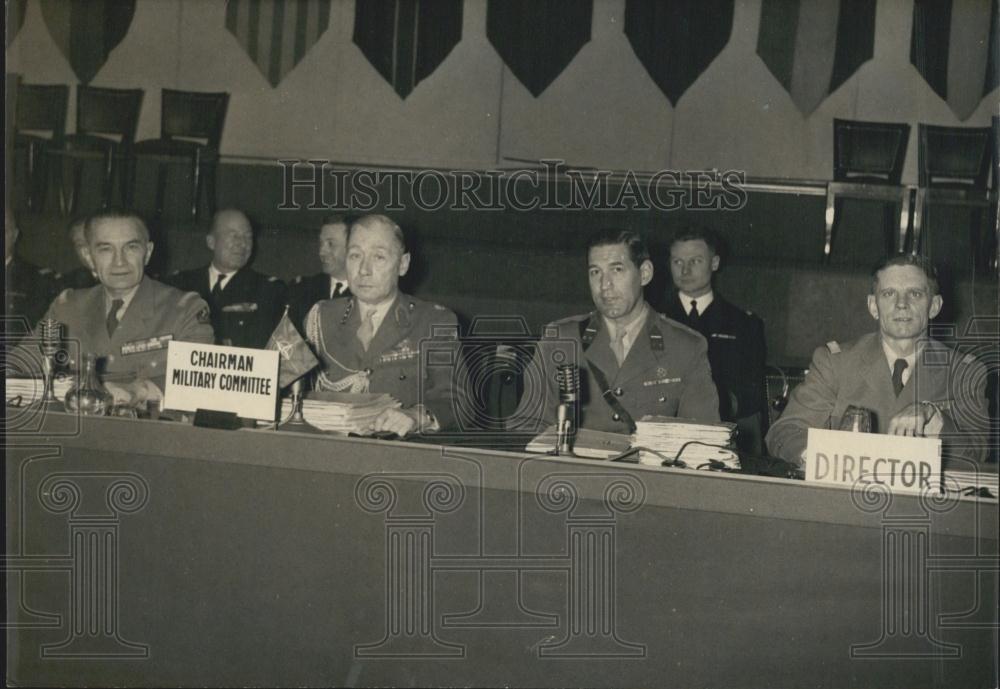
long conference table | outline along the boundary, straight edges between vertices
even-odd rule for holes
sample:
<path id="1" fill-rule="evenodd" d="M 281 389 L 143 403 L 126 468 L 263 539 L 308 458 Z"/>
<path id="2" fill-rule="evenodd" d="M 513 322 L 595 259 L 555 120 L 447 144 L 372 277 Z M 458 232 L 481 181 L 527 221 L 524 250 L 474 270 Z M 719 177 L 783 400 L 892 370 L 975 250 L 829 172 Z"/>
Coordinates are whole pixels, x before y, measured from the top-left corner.
<path id="1" fill-rule="evenodd" d="M 994 687 L 997 680 L 997 502 L 989 499 L 894 495 L 758 476 L 657 468 L 505 451 L 267 430 L 216 430 L 171 423 L 46 413 L 6 436 L 7 682 L 18 686 L 397 686 L 766 687 Z"/>

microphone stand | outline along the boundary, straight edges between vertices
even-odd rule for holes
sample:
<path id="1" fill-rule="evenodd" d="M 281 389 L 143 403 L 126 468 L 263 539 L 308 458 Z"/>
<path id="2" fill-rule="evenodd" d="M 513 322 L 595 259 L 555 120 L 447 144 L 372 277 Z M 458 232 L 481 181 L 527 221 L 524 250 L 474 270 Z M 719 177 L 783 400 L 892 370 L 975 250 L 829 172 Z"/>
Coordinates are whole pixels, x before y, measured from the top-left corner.
<path id="1" fill-rule="evenodd" d="M 579 372 L 570 365 L 559 365 L 558 370 L 559 394 L 560 402 L 557 408 L 556 435 L 556 445 L 554 451 L 555 456 L 575 456 L 573 451 L 572 442 L 575 431 L 573 427 L 573 419 L 576 415 L 570 415 L 578 399 L 579 383 Z"/>
<path id="2" fill-rule="evenodd" d="M 278 427 L 285 430 L 300 431 L 318 430 L 314 426 L 305 420 L 303 414 L 303 402 L 304 398 L 303 389 L 303 378 L 301 377 L 293 382 L 290 387 L 290 397 L 292 409 L 289 415 L 277 425 Z"/>
<path id="3" fill-rule="evenodd" d="M 48 406 L 62 404 L 56 397 L 54 391 L 54 382 L 56 365 L 55 357 L 59 349 L 61 324 L 52 319 L 47 319 L 41 322 L 41 337 L 40 348 L 42 355 L 43 392 L 41 400 L 42 404 Z"/>

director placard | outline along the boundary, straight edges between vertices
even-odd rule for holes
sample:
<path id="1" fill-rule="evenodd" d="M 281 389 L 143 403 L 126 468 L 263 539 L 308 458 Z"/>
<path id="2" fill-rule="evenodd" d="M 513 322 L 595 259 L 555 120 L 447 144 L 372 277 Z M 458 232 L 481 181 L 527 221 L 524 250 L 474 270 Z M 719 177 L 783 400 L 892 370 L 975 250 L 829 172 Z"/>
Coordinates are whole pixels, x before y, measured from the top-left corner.
<path id="1" fill-rule="evenodd" d="M 165 408 L 191 412 L 201 409 L 236 413 L 240 417 L 269 421 L 274 420 L 278 394 L 277 382 L 279 355 L 277 351 L 173 341 L 168 344 L 165 397 L 164 404 Z"/>
<path id="2" fill-rule="evenodd" d="M 828 430 L 809 428 L 806 455 L 806 481 L 840 485 L 849 487 L 860 481 L 882 484 L 893 492 L 921 493 L 927 490 L 941 489 L 941 439 Z"/>

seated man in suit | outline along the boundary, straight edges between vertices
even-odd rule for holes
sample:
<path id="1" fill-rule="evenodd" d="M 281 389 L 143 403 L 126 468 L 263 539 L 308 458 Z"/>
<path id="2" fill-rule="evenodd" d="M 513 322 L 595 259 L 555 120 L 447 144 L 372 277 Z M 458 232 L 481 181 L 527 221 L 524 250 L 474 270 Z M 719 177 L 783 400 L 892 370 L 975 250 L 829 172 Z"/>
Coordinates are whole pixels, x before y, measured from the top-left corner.
<path id="1" fill-rule="evenodd" d="M 75 357 L 90 353 L 104 359 L 104 380 L 117 401 L 136 403 L 161 399 L 164 387 L 167 347 L 171 340 L 209 343 L 213 340 L 208 306 L 197 294 L 182 292 L 143 275 L 153 250 L 146 225 L 139 216 L 130 211 L 109 210 L 97 213 L 86 220 L 87 254 L 93 265 L 99 284 L 87 289 L 66 289 L 53 301 L 44 317 L 55 320 L 63 325 L 63 340 L 79 342 L 79 353 L 74 346 L 68 348 L 70 370 L 78 370 L 80 364 Z"/>
<path id="2" fill-rule="evenodd" d="M 87 239 L 85 235 L 86 218 L 78 218 L 69 224 L 68 233 L 78 259 L 80 263 L 79 267 L 67 273 L 61 275 L 59 279 L 63 287 L 78 289 L 91 287 L 97 284 L 92 263 L 87 248 Z"/>
<path id="3" fill-rule="evenodd" d="M 674 416 L 709 422 L 719 421 L 717 392 L 711 377 L 705 339 L 695 331 L 654 311 L 643 298 L 643 287 L 651 281 L 654 269 L 646 245 L 636 233 L 611 229 L 598 234 L 588 246 L 588 270 L 591 295 L 597 311 L 567 318 L 546 327 L 546 336 L 540 341 L 530 370 L 543 372 L 540 376 L 526 376 L 524 393 L 518 408 L 506 424 L 510 430 L 540 432 L 555 421 L 559 399 L 556 366 L 563 362 L 579 368 L 582 392 L 579 427 L 625 434 L 633 432 L 636 421 L 647 415 Z M 531 387 L 533 378 L 541 387 Z"/>
<path id="4" fill-rule="evenodd" d="M 6 203 L 5 208 L 5 306 L 3 322 L 4 347 L 16 344 L 38 320 L 57 293 L 57 282 L 54 272 L 47 268 L 40 268 L 22 259 L 17 255 L 16 247 L 20 232 L 10 203 Z"/>
<path id="5" fill-rule="evenodd" d="M 341 296 L 350 296 L 346 265 L 346 254 L 348 227 L 350 219 L 337 215 L 332 215 L 324 218 L 320 227 L 318 253 L 322 268 L 321 272 L 313 275 L 296 277 L 289 290 L 290 319 L 298 327 L 302 327 L 305 316 L 316 302 Z"/>
<path id="6" fill-rule="evenodd" d="M 740 449 L 759 455 L 763 451 L 762 423 L 766 419 L 764 381 L 765 353 L 764 327 L 760 318 L 734 305 L 713 290 L 712 280 L 721 263 L 716 235 L 705 227 L 687 227 L 673 237 L 670 248 L 670 270 L 677 293 L 668 298 L 665 315 L 696 330 L 706 338 L 712 375 L 719 395 L 721 420 L 737 423 L 740 431 L 737 439 Z"/>
<path id="7" fill-rule="evenodd" d="M 265 276 L 247 267 L 253 251 L 253 234 L 249 218 L 239 210 L 228 209 L 217 212 L 213 219 L 211 229 L 206 238 L 206 243 L 212 254 L 212 260 L 208 266 L 177 273 L 168 278 L 167 282 L 182 290 L 196 292 L 211 306 L 212 322 L 217 344 L 254 348 L 264 348 L 283 314 L 287 300 L 285 284 L 276 278 Z"/>
<path id="8" fill-rule="evenodd" d="M 387 410 L 374 420 L 373 432 L 393 432 L 403 437 L 411 432 L 435 431 L 453 424 L 452 369 L 448 367 L 423 366 L 421 360 L 421 341 L 429 339 L 457 339 L 457 320 L 455 314 L 442 306 L 422 301 L 399 291 L 399 279 L 408 272 L 410 258 L 401 228 L 385 215 L 368 215 L 357 220 L 349 228 L 346 263 L 352 296 L 320 301 L 313 306 L 306 318 L 306 339 L 313 347 L 323 366 L 315 382 L 315 390 L 385 393 L 397 399 L 404 408 Z"/>
<path id="9" fill-rule="evenodd" d="M 873 412 L 873 431 L 885 434 L 941 437 L 945 461 L 959 462 L 957 468 L 969 468 L 971 462 L 982 462 L 986 452 L 988 422 L 985 367 L 970 354 L 964 354 L 928 337 L 929 321 L 940 312 L 942 305 L 935 268 L 926 258 L 903 253 L 885 259 L 873 270 L 871 292 L 867 299 L 868 311 L 878 324 L 877 331 L 843 344 L 834 341 L 816 349 L 806 379 L 792 391 L 787 407 L 766 436 L 770 453 L 794 464 L 803 462 L 809 428 L 837 428 L 848 405 L 860 406 Z"/>

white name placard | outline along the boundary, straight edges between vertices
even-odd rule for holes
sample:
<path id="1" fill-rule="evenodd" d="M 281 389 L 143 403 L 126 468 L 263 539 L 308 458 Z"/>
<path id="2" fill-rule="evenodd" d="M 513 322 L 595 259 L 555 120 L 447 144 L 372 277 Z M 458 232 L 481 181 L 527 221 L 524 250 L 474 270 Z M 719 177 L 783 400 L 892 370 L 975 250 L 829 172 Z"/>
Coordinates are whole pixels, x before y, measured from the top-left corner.
<path id="1" fill-rule="evenodd" d="M 164 408 L 182 411 L 194 411 L 201 409 L 236 413 L 240 417 L 270 421 L 274 421 L 278 395 L 277 379 L 279 355 L 277 351 L 171 341 L 168 346 Z"/>
<path id="2" fill-rule="evenodd" d="M 939 439 L 817 429 L 811 428 L 808 432 L 806 459 L 806 481 L 851 487 L 858 481 L 882 484 L 893 492 L 919 493 L 929 489 L 939 490 L 941 483 L 941 443 Z"/>

